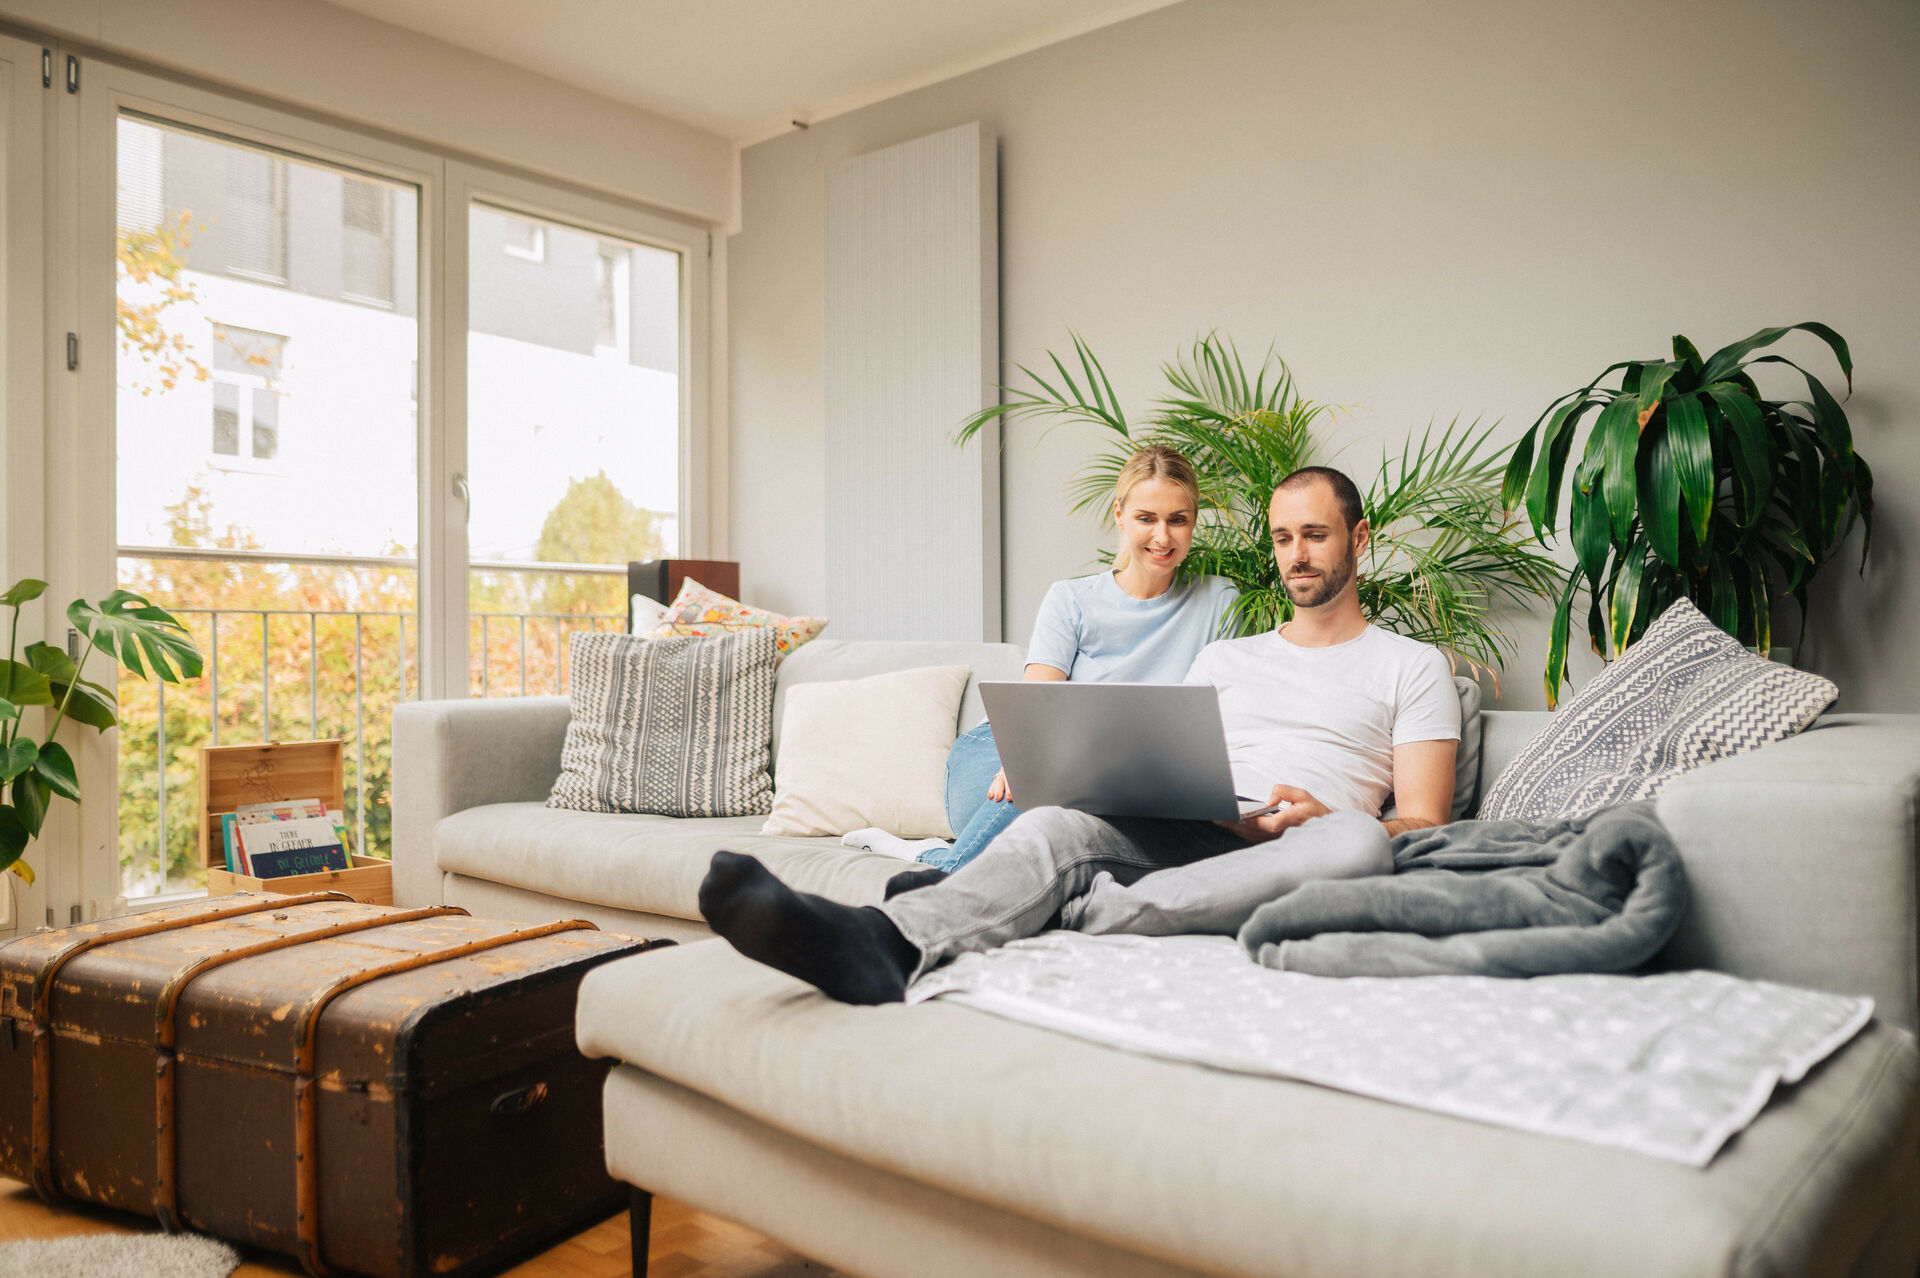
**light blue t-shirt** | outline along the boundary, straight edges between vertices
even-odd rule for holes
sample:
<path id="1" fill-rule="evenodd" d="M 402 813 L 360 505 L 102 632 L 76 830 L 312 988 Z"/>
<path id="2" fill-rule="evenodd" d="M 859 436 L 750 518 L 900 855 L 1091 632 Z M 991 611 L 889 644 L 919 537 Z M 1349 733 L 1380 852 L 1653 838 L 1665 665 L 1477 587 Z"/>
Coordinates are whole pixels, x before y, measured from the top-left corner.
<path id="1" fill-rule="evenodd" d="M 1159 598 L 1137 600 L 1123 591 L 1109 571 L 1058 582 L 1049 589 L 1037 615 L 1027 657 L 1028 664 L 1044 664 L 1063 671 L 1074 682 L 1182 683 L 1201 648 L 1226 633 L 1225 620 L 1239 592 L 1230 580 L 1216 576 L 1197 576 L 1178 581 Z"/>

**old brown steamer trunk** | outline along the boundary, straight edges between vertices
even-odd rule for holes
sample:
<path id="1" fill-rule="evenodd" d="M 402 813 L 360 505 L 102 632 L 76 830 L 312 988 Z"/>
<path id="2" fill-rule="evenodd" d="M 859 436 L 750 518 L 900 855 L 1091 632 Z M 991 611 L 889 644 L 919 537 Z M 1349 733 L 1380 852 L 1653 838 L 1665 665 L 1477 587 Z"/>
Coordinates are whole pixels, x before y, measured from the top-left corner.
<path id="1" fill-rule="evenodd" d="M 320 893 L 301 897 L 241 895 L 33 935 L 0 948 L 0 1173 L 28 1180 L 50 1201 L 66 1197 L 157 1216 L 164 1223 L 296 1255 L 312 1274 L 344 1269 L 384 1278 L 464 1274 L 496 1266 L 623 1204 L 622 1190 L 605 1174 L 599 1093 L 608 1065 L 580 1057 L 572 1037 L 577 984 L 592 966 L 657 944 L 608 935 L 580 922 L 528 926 L 472 918 L 457 909 L 392 909 Z"/>

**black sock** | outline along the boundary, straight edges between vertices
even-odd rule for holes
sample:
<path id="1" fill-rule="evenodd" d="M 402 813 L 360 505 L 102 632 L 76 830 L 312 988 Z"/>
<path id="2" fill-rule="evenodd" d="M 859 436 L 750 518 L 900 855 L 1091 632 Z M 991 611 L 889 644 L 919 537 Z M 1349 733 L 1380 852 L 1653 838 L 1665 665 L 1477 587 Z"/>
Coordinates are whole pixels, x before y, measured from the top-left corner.
<path id="1" fill-rule="evenodd" d="M 885 885 L 884 898 L 889 900 L 902 893 L 933 885 L 949 877 L 949 871 L 932 866 L 925 866 L 901 872 L 891 877 Z"/>
<path id="2" fill-rule="evenodd" d="M 745 955 L 813 985 L 836 1000 L 858 1005 L 903 1001 L 907 981 L 920 957 L 919 952 L 878 909 L 850 907 L 786 887 L 753 857 L 722 851 L 715 855 L 697 896 L 701 913 L 712 929 Z"/>

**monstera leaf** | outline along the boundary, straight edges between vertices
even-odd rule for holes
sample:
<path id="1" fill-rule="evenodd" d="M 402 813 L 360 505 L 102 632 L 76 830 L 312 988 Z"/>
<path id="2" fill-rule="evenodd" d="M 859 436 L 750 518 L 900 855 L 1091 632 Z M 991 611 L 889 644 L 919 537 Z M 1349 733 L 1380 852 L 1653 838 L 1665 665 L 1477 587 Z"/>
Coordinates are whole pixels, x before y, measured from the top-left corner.
<path id="1" fill-rule="evenodd" d="M 116 590 L 96 605 L 78 599 L 69 607 L 67 616 L 76 629 L 97 646 L 114 656 L 128 671 L 141 678 L 155 677 L 166 683 L 199 677 L 204 667 L 201 655 L 183 626 L 173 616 L 132 591 Z"/>

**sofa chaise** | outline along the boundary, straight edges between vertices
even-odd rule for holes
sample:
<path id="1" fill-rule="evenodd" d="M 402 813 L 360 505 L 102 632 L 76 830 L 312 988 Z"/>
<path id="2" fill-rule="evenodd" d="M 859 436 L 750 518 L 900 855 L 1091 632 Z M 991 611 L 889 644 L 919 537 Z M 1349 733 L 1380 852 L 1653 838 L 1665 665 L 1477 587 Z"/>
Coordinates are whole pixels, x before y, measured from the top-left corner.
<path id="1" fill-rule="evenodd" d="M 576 1025 L 582 1051 L 618 1061 L 606 1089 L 607 1161 L 621 1180 L 747 1224 L 848 1273 L 922 1278 L 995 1274 L 1163 1278 L 1191 1274 L 1333 1278 L 1399 1275 L 1914 1275 L 1920 1264 L 1920 934 L 1916 929 L 1916 800 L 1920 798 L 1920 716 L 1829 715 L 1800 737 L 1684 775 L 1657 802 L 1688 866 L 1692 903 L 1659 962 L 1875 998 L 1878 1017 L 1844 1049 L 1774 1099 L 1703 1171 L 1578 1142 L 1488 1126 L 1285 1080 L 1239 1075 L 1115 1050 L 943 1002 L 869 1009 L 840 1006 L 711 940 L 608 965 L 584 985 Z M 872 901 L 899 864 L 814 840 L 760 840 L 755 818 L 726 825 L 550 812 L 536 805 L 557 771 L 565 702 L 502 701 L 417 704 L 396 712 L 395 899 L 528 918 L 587 916 L 614 930 L 699 938 L 691 901 L 708 854 L 722 845 L 756 853 L 799 885 L 850 901 Z M 780 684 L 965 659 L 979 677 L 1016 677 L 1020 653 L 1004 645 L 841 644 L 790 657 Z M 1478 771 L 1482 790 L 1548 716 L 1486 712 Z M 971 686 L 962 721 L 979 717 Z M 590 846 L 568 865 L 571 838 Z"/>

